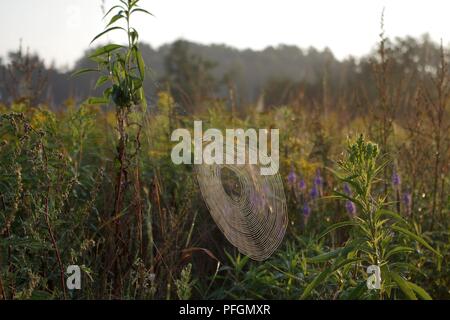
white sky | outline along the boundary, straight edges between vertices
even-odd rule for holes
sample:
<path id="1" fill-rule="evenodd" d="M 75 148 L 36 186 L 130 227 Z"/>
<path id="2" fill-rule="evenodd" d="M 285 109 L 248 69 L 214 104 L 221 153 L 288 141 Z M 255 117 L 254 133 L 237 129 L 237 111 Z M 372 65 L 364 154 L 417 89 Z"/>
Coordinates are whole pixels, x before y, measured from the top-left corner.
<path id="1" fill-rule="evenodd" d="M 141 5 L 153 13 L 155 18 L 144 15 L 137 17 L 135 25 L 141 35 L 141 40 L 156 46 L 181 38 L 207 44 L 212 43 L 223 43 L 239 48 L 262 49 L 269 45 L 292 44 L 305 48 L 312 46 L 322 49 L 327 45 L 339 59 L 351 54 L 359 56 L 368 52 L 379 38 L 381 10 L 385 7 L 385 24 L 386 34 L 391 37 L 408 35 L 419 36 L 427 31 L 437 42 L 442 38 L 446 45 L 450 40 L 450 0 L 271 0 L 141 0 Z M 48 63 L 55 61 L 57 66 L 72 65 L 88 46 L 90 41 L 103 27 L 102 21 L 101 0 L 0 0 L 0 56 L 5 57 L 8 51 L 18 48 L 19 39 L 23 39 L 23 46 L 39 53 Z M 106 8 L 118 0 L 106 0 Z M 121 41 L 113 36 L 108 40 Z"/>

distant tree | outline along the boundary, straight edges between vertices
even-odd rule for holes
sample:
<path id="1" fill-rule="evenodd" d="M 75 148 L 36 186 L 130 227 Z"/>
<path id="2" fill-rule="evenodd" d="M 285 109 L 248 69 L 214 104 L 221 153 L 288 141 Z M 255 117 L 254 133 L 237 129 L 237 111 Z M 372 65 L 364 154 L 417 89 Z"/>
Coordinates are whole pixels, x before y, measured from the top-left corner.
<path id="1" fill-rule="evenodd" d="M 210 97 L 216 88 L 217 82 L 211 73 L 216 64 L 203 58 L 199 55 L 190 53 L 189 45 L 186 41 L 178 40 L 172 46 L 168 54 L 165 58 L 165 63 L 166 77 L 162 80 L 168 83 L 173 96 L 176 101 L 184 105 L 188 110 L 194 110 L 201 102 Z"/>
<path id="2" fill-rule="evenodd" d="M 5 93 L 9 98 L 7 102 L 16 102 L 26 103 L 30 106 L 35 106 L 42 102 L 42 98 L 48 83 L 48 77 L 47 70 L 43 61 L 40 57 L 34 54 L 30 54 L 28 50 L 24 54 L 21 45 L 18 50 L 8 54 L 9 64 L 2 69 L 1 79 L 4 86 Z"/>
<path id="3" fill-rule="evenodd" d="M 291 79 L 287 78 L 272 78 L 265 84 L 264 89 L 265 104 L 269 107 L 275 107 L 285 105 L 289 105 L 293 104 L 298 97 L 300 92 L 299 84 Z"/>

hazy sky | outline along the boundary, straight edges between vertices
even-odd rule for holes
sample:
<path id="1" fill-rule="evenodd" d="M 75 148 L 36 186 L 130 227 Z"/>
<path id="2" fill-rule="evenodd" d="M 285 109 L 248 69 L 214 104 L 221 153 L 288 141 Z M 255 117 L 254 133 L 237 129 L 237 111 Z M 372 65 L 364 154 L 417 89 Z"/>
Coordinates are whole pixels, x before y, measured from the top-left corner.
<path id="1" fill-rule="evenodd" d="M 338 58 L 344 58 L 350 54 L 358 56 L 367 53 L 378 39 L 381 11 L 385 6 L 385 24 L 386 34 L 391 37 L 408 35 L 419 36 L 427 31 L 437 42 L 442 38 L 446 45 L 450 40 L 450 0 L 444 0 L 254 0 L 141 0 L 142 6 L 152 12 L 155 17 L 143 15 L 135 19 L 142 40 L 156 46 L 182 38 L 207 44 L 212 43 L 223 43 L 239 48 L 261 49 L 269 45 L 292 44 L 305 48 L 311 46 L 321 49 L 328 45 Z M 7 52 L 18 47 L 21 38 L 23 45 L 40 54 L 48 62 L 55 61 L 57 66 L 70 65 L 80 56 L 91 40 L 103 27 L 102 18 L 101 0 L 0 0 L 0 56 L 5 56 Z M 114 35 L 104 40 L 122 41 Z M 105 0 L 107 7 L 118 0 Z"/>

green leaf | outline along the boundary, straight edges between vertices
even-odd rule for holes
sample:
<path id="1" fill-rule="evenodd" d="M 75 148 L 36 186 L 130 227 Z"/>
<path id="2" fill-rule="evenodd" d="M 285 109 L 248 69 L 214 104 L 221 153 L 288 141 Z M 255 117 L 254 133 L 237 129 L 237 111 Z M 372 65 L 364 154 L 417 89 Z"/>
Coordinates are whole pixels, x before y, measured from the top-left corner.
<path id="1" fill-rule="evenodd" d="M 378 176 L 381 172 L 391 161 L 389 158 L 385 160 L 384 160 L 379 167 L 378 166 L 374 173 L 374 176 Z"/>
<path id="2" fill-rule="evenodd" d="M 411 282 L 407 281 L 406 281 L 408 285 L 413 291 L 419 295 L 419 297 L 425 300 L 432 300 L 432 298 L 424 289 L 417 285 Z"/>
<path id="3" fill-rule="evenodd" d="M 135 49 L 135 55 L 139 71 L 141 78 L 141 80 L 144 80 L 145 76 L 145 63 L 142 57 L 142 56 L 141 52 L 137 49 Z"/>
<path id="4" fill-rule="evenodd" d="M 105 89 L 103 93 L 103 97 L 109 99 L 111 97 L 112 91 L 113 90 L 112 87 L 109 87 Z"/>
<path id="5" fill-rule="evenodd" d="M 352 290 L 351 291 L 346 298 L 348 300 L 355 300 L 359 298 L 365 292 L 367 288 L 367 284 L 366 281 L 362 281 Z"/>
<path id="6" fill-rule="evenodd" d="M 104 97 L 90 97 L 92 98 L 88 98 L 84 103 L 84 104 L 91 105 L 101 105 L 108 104 L 110 100 Z"/>
<path id="7" fill-rule="evenodd" d="M 346 257 L 351 251 L 356 249 L 356 248 L 360 249 L 359 247 L 364 241 L 360 239 L 356 239 L 348 243 L 343 247 L 334 250 L 326 253 L 321 254 L 317 256 L 310 258 L 307 259 L 307 262 L 313 263 L 322 262 L 338 257 Z"/>
<path id="8" fill-rule="evenodd" d="M 112 7 L 108 10 L 108 12 L 104 15 L 103 19 L 111 13 L 114 9 L 119 8 L 120 8 L 125 11 L 126 9 L 120 5 L 116 5 Z"/>
<path id="9" fill-rule="evenodd" d="M 326 167 L 326 170 L 330 171 L 330 172 L 340 180 L 344 180 L 345 178 L 338 172 L 332 168 L 328 167 Z"/>
<path id="10" fill-rule="evenodd" d="M 136 8 L 138 9 L 133 9 L 131 12 L 132 15 L 135 12 L 141 12 L 149 15 L 154 16 L 153 14 L 146 10 L 141 8 Z"/>
<path id="11" fill-rule="evenodd" d="M 418 235 L 415 234 L 408 230 L 398 226 L 396 226 L 395 225 L 391 227 L 392 229 L 397 231 L 415 240 L 427 248 L 434 253 L 439 256 L 443 256 L 442 255 L 428 244 L 423 238 Z"/>
<path id="12" fill-rule="evenodd" d="M 131 90 L 134 92 L 138 90 L 142 87 L 143 82 L 140 78 L 132 76 L 130 76 L 131 82 L 132 83 Z"/>
<path id="13" fill-rule="evenodd" d="M 407 224 L 406 220 L 397 213 L 394 212 L 389 210 L 383 209 L 379 210 L 375 213 L 376 218 L 383 216 L 388 216 L 402 223 Z"/>
<path id="14" fill-rule="evenodd" d="M 342 261 L 336 261 L 334 265 L 333 266 L 333 272 L 349 264 L 362 261 L 362 259 L 360 258 L 352 258 L 350 259 L 346 259 Z"/>
<path id="15" fill-rule="evenodd" d="M 130 6 L 129 7 L 130 9 L 134 7 L 137 7 L 137 5 L 140 0 L 132 0 Z"/>
<path id="16" fill-rule="evenodd" d="M 48 292 L 43 290 L 34 290 L 31 295 L 30 300 L 41 300 L 39 301 L 46 300 L 50 300 L 52 299 L 52 295 Z"/>
<path id="17" fill-rule="evenodd" d="M 327 234 L 336 229 L 347 226 L 354 226 L 358 225 L 357 223 L 351 220 L 347 220 L 349 221 L 345 221 L 339 222 L 330 226 L 324 231 L 319 235 L 318 239 L 322 238 L 323 237 Z"/>
<path id="18" fill-rule="evenodd" d="M 318 255 L 311 258 L 307 258 L 307 262 L 314 263 L 322 262 L 327 261 L 331 259 L 336 258 L 342 252 L 343 248 L 338 248 L 338 249 L 324 253 Z"/>
<path id="19" fill-rule="evenodd" d="M 387 259 L 393 255 L 398 253 L 407 252 L 413 252 L 414 250 L 413 248 L 401 246 L 397 246 L 392 249 L 385 255 L 385 259 Z"/>
<path id="20" fill-rule="evenodd" d="M 118 29 L 122 30 L 126 32 L 127 31 L 124 28 L 120 27 L 115 26 L 117 27 L 112 27 L 107 29 L 96 36 L 95 36 L 91 42 L 90 42 L 91 44 L 98 39 L 109 32 L 114 30 L 118 30 Z"/>
<path id="21" fill-rule="evenodd" d="M 85 73 L 92 72 L 98 72 L 101 70 L 90 68 L 85 68 L 81 69 L 71 74 L 71 77 L 74 77 Z"/>
<path id="22" fill-rule="evenodd" d="M 410 286 L 409 286 L 407 281 L 400 276 L 400 275 L 396 273 L 391 271 L 389 274 L 390 276 L 399 287 L 404 294 L 405 294 L 408 299 L 413 300 L 417 300 L 417 298 L 414 292 Z"/>
<path id="23" fill-rule="evenodd" d="M 315 288 L 321 283 L 328 278 L 332 271 L 331 268 L 328 268 L 316 276 L 312 282 L 308 284 L 308 285 L 303 292 L 300 298 L 302 300 L 306 299 L 310 294 L 314 288 Z"/>
<path id="24" fill-rule="evenodd" d="M 305 299 L 311 292 L 311 291 L 321 283 L 327 279 L 330 274 L 343 267 L 349 264 L 360 261 L 362 260 L 359 258 L 353 258 L 351 259 L 338 259 L 333 265 L 333 266 L 327 268 L 317 276 L 316 277 L 305 289 L 300 299 Z"/>
<path id="25" fill-rule="evenodd" d="M 130 32 L 130 34 L 132 41 L 133 44 L 137 42 L 136 40 L 138 40 L 139 36 L 138 32 L 134 29 Z"/>
<path id="26" fill-rule="evenodd" d="M 358 177 L 360 176 L 356 174 L 354 175 L 348 176 L 340 180 L 347 183 L 355 190 L 357 194 L 364 194 L 364 192 L 361 187 L 359 183 L 353 180 Z"/>
<path id="27" fill-rule="evenodd" d="M 99 48 L 90 55 L 89 58 L 92 58 L 103 55 L 104 54 L 109 53 L 123 47 L 122 45 L 114 44 L 110 44 Z"/>
<path id="28" fill-rule="evenodd" d="M 112 17 L 110 21 L 109 22 L 106 27 L 108 27 L 116 22 L 121 19 L 126 18 L 122 15 L 122 11 L 119 12 L 119 13 Z"/>
<path id="29" fill-rule="evenodd" d="M 410 263 L 402 262 L 393 262 L 389 264 L 390 268 L 397 270 L 402 270 L 405 272 L 412 272 L 423 275 L 424 277 L 428 277 L 427 276 L 421 269 Z"/>
<path id="30" fill-rule="evenodd" d="M 145 93 L 143 88 L 142 86 L 139 90 L 139 92 L 142 108 L 143 110 L 141 111 L 145 112 L 147 110 L 148 104 L 147 106 L 147 101 L 145 95 Z"/>
<path id="31" fill-rule="evenodd" d="M 105 75 L 101 75 L 103 76 L 99 77 L 96 83 L 95 88 L 97 88 L 101 86 L 109 80 L 109 77 Z"/>
<path id="32" fill-rule="evenodd" d="M 364 208 L 363 204 L 358 200 L 357 199 L 347 195 L 343 193 L 338 191 L 334 191 L 334 195 L 335 194 L 341 197 L 341 198 L 345 198 L 347 200 L 351 201 L 357 205 L 358 207 L 363 208 Z"/>

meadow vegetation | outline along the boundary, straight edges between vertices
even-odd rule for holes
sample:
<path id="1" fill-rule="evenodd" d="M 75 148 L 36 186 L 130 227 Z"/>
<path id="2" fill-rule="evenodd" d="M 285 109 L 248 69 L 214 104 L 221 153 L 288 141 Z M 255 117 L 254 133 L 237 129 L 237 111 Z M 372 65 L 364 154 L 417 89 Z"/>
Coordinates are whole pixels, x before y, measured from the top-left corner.
<path id="1" fill-rule="evenodd" d="M 96 85 L 102 89 L 103 95 L 80 102 L 68 96 L 66 102 L 56 110 L 36 101 L 42 90 L 39 74 L 23 56 L 8 67 L 10 74 L 24 76 L 21 82 L 7 82 L 17 90 L 12 100 L 0 106 L 0 299 L 412 299 L 450 299 L 450 80 L 449 55 L 443 46 L 429 52 L 431 59 L 424 61 L 420 51 L 414 56 L 393 46 L 382 34 L 377 52 L 363 68 L 370 66 L 371 78 L 346 84 L 345 94 L 330 93 L 329 87 L 337 82 L 323 74 L 321 85 L 304 98 L 305 86 L 291 82 L 273 81 L 266 85 L 266 101 L 242 104 L 236 97 L 231 77 L 225 96 L 216 96 L 212 84 L 211 64 L 199 58 L 192 58 L 178 46 L 167 59 L 168 76 L 162 78 L 147 108 L 145 100 L 145 76 L 149 73 L 139 48 L 139 35 L 130 24 L 130 15 L 139 14 L 137 1 L 127 1 L 109 16 L 110 28 L 125 22 L 129 42 L 123 46 L 111 44 L 98 48 L 91 55 L 100 74 Z M 280 128 L 280 170 L 288 203 L 289 223 L 284 242 L 271 258 L 263 262 L 252 261 L 229 244 L 213 221 L 201 196 L 192 165 L 175 165 L 171 160 L 171 134 L 176 127 L 192 129 L 193 120 L 202 120 L 204 126 L 215 128 Z M 67 265 L 79 265 L 82 270 L 82 290 L 67 290 L 65 284 Z M 382 278 L 381 290 L 368 290 L 366 285 L 368 265 L 380 265 Z"/>

